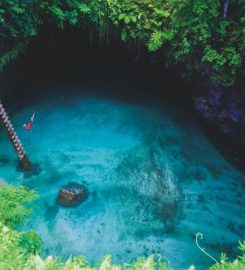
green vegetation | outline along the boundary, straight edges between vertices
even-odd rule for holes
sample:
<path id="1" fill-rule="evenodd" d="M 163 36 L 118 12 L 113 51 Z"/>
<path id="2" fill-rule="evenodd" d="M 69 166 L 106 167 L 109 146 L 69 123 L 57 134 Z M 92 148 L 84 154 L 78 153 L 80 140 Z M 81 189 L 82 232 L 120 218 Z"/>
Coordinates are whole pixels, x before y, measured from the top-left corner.
<path id="1" fill-rule="evenodd" d="M 217 263 L 210 267 L 209 270 L 240 270 L 244 269 L 245 265 L 245 242 L 241 243 L 240 241 L 239 243 L 239 248 L 242 252 L 243 255 L 238 257 L 237 259 L 232 262 L 229 262 L 227 257 L 225 254 L 221 254 L 220 261 L 220 263 Z"/>
<path id="2" fill-rule="evenodd" d="M 216 0 L 153 0 L 83 0 L 10 0 L 1 0 L 0 5 L 0 38 L 2 46 L 0 65 L 1 69 L 11 60 L 17 55 L 15 50 L 11 55 L 7 52 L 12 50 L 13 45 L 27 40 L 37 35 L 43 24 L 54 24 L 61 29 L 68 25 L 81 26 L 85 20 L 96 24 L 100 31 L 101 36 L 105 35 L 113 27 L 117 28 L 123 41 L 135 40 L 146 46 L 150 52 L 155 52 L 160 59 L 165 55 L 163 62 L 168 60 L 170 64 L 183 63 L 186 68 L 186 77 L 192 78 L 195 74 L 209 77 L 221 85 L 227 87 L 233 85 L 237 78 L 244 73 L 245 37 L 245 0 L 220 1 Z"/>
<path id="3" fill-rule="evenodd" d="M 16 188 L 8 185 L 2 185 L 0 188 L 0 200 L 1 205 L 0 212 L 0 269 L 9 270 L 65 270 L 169 270 L 173 269 L 161 259 L 160 255 L 153 255 L 147 258 L 138 258 L 134 263 L 118 265 L 112 264 L 110 255 L 106 256 L 101 262 L 95 266 L 91 266 L 86 262 L 85 258 L 80 256 L 70 257 L 66 262 L 62 262 L 59 258 L 53 258 L 51 255 L 44 259 L 40 256 L 41 246 L 41 241 L 38 235 L 34 232 L 18 232 L 13 228 L 23 222 L 30 210 L 30 203 L 37 199 L 37 193 L 24 187 L 20 187 Z M 245 242 L 243 243 L 239 243 L 239 247 L 242 253 L 235 261 L 229 262 L 227 257 L 223 253 L 221 256 L 221 260 L 209 268 L 209 270 L 243 270 L 245 266 Z M 194 269 L 192 265 L 189 269 Z"/>
<path id="4" fill-rule="evenodd" d="M 214 0 L 96 0 L 0 0 L 0 72 L 19 55 L 27 50 L 28 42 L 38 34 L 43 25 L 51 24 L 61 29 L 68 25 L 79 27 L 86 22 L 86 26 L 96 25 L 102 41 L 104 35 L 112 35 L 110 30 L 115 27 L 120 34 L 121 40 L 125 42 L 133 40 L 145 46 L 150 52 L 169 64 L 183 64 L 186 69 L 185 77 L 191 78 L 195 75 L 210 77 L 214 81 L 225 87 L 232 86 L 244 73 L 245 37 L 245 0 L 220 1 Z M 42 242 L 39 237 L 34 231 L 26 232 L 16 231 L 17 226 L 23 223 L 32 209 L 30 203 L 38 198 L 37 193 L 24 187 L 17 188 L 6 185 L 1 185 L 0 193 L 0 269 L 27 269 L 33 269 L 52 270 L 67 269 L 134 270 L 145 270 L 156 269 L 163 270 L 172 269 L 169 265 L 163 262 L 160 256 L 156 255 L 145 258 L 139 258 L 131 264 L 113 265 L 110 256 L 106 256 L 101 263 L 96 266 L 89 266 L 84 258 L 79 256 L 72 257 L 65 262 L 51 256 L 44 259 L 40 256 Z M 238 245 L 243 254 L 231 263 L 224 254 L 221 255 L 220 262 L 216 262 L 209 270 L 245 270 L 245 242 Z"/>
<path id="5" fill-rule="evenodd" d="M 15 187 L 8 185 L 3 185 L 1 186 L 0 187 L 0 206 L 1 204 L 0 213 L 0 222 L 1 222 L 5 225 L 11 227 L 13 227 L 22 223 L 26 218 L 28 214 L 32 211 L 32 207 L 30 205 L 31 202 L 37 199 L 37 194 L 35 191 L 31 191 L 24 187 L 15 188 Z"/>
<path id="6" fill-rule="evenodd" d="M 0 72 L 1 70 L 2 72 L 5 67 L 6 66 L 18 57 L 20 54 L 25 52 L 27 48 L 26 49 L 26 44 L 22 43 L 19 43 L 15 46 L 1 57 L 0 60 Z"/>

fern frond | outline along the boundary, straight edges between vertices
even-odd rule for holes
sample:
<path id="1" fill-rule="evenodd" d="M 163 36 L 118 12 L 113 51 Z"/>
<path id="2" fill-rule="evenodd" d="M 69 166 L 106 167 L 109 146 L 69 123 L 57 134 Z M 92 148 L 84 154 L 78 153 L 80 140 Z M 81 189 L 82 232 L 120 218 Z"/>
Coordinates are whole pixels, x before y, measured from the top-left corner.
<path id="1" fill-rule="evenodd" d="M 163 44 L 163 32 L 159 31 L 157 31 L 152 34 L 148 43 L 148 50 L 151 52 L 153 52 L 159 49 Z"/>
<path id="2" fill-rule="evenodd" d="M 27 47 L 26 43 L 19 43 L 10 50 L 6 53 L 0 57 L 0 72 L 2 72 L 5 67 L 10 63 L 16 59 L 19 55 L 25 53 Z"/>

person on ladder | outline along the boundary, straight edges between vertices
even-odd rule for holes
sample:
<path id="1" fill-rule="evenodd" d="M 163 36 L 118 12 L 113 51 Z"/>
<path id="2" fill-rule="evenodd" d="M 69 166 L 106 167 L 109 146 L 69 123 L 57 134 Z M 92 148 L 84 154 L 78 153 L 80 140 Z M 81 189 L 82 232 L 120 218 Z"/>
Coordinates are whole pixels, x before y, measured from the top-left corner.
<path id="1" fill-rule="evenodd" d="M 32 117 L 31 115 L 30 121 L 26 124 L 23 125 L 23 129 L 24 128 L 28 131 L 30 131 L 32 128 L 34 120 L 35 114 L 35 112 L 33 112 Z"/>

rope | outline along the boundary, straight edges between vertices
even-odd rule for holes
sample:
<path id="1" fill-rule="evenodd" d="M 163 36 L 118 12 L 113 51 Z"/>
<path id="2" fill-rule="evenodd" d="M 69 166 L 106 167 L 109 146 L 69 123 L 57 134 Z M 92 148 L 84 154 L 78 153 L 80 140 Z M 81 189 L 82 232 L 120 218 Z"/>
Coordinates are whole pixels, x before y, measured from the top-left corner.
<path id="1" fill-rule="evenodd" d="M 203 234 L 199 232 L 196 234 L 196 238 L 195 241 L 197 246 L 203 253 L 214 261 L 218 264 L 218 261 L 204 250 L 204 248 L 200 247 L 199 243 L 198 242 L 198 237 L 200 237 L 200 239 L 203 239 Z"/>

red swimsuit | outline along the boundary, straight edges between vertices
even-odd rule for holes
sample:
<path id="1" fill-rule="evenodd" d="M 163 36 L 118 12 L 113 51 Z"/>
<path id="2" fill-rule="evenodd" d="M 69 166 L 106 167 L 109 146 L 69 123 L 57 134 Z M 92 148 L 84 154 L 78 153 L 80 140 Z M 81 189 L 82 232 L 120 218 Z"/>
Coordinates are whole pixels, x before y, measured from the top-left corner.
<path id="1" fill-rule="evenodd" d="M 25 126 L 26 130 L 30 131 L 32 127 L 32 122 L 30 122 Z"/>

